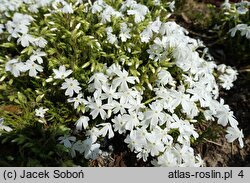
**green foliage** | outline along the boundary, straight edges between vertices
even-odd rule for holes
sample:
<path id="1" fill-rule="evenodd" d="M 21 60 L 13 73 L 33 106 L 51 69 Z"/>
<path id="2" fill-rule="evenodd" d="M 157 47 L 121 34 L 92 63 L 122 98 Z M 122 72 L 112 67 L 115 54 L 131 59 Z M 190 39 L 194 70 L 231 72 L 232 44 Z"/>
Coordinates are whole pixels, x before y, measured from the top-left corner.
<path id="1" fill-rule="evenodd" d="M 61 126 L 44 126 L 41 124 L 36 124 L 32 125 L 28 125 L 22 128 L 17 129 L 8 133 L 4 132 L 1 133 L 0 140 L 1 149 L 0 154 L 0 166 L 74 166 L 74 163 L 68 155 L 68 151 L 63 145 L 59 144 L 56 139 L 61 135 L 65 133 L 66 129 Z"/>
<path id="2" fill-rule="evenodd" d="M 231 3 L 229 8 L 223 8 L 221 7 L 217 9 L 217 13 L 213 21 L 214 29 L 212 30 L 215 34 L 217 39 L 215 43 L 217 46 L 221 46 L 224 49 L 228 59 L 232 60 L 237 66 L 238 64 L 245 65 L 249 65 L 250 55 L 250 39 L 245 36 L 241 35 L 241 32 L 239 31 L 236 32 L 235 36 L 231 36 L 229 31 L 237 26 L 237 25 L 242 24 L 250 25 L 250 13 L 249 9 L 246 13 L 239 13 L 239 9 L 240 5 L 238 4 Z"/>

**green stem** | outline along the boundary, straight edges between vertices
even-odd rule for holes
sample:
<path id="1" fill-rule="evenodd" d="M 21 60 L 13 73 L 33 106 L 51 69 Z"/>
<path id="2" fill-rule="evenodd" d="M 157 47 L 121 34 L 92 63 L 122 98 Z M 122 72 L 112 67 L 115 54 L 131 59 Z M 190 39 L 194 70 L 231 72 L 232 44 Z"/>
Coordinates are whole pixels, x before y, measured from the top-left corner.
<path id="1" fill-rule="evenodd" d="M 145 105 L 149 103 L 150 103 L 158 98 L 159 97 L 154 97 L 148 100 L 143 103 Z"/>

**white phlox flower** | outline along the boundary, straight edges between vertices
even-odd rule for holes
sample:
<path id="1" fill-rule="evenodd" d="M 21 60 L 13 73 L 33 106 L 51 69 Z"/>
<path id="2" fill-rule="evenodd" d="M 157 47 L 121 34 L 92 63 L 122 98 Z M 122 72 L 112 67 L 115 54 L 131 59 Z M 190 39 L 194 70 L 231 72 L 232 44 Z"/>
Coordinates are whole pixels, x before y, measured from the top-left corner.
<path id="1" fill-rule="evenodd" d="M 45 113 L 50 109 L 46 108 L 41 107 L 35 110 L 35 115 L 39 117 L 44 118 Z"/>
<path id="2" fill-rule="evenodd" d="M 72 97 L 74 94 L 75 93 L 79 94 L 78 93 L 80 92 L 81 88 L 79 85 L 80 84 L 76 79 L 72 78 L 66 78 L 64 83 L 62 83 L 62 85 L 61 89 L 66 89 L 65 94 L 67 96 Z"/>
<path id="3" fill-rule="evenodd" d="M 68 77 L 73 71 L 71 70 L 66 70 L 66 67 L 63 65 L 61 65 L 57 71 L 57 69 L 53 69 L 54 75 L 55 73 L 54 79 L 64 79 Z"/>

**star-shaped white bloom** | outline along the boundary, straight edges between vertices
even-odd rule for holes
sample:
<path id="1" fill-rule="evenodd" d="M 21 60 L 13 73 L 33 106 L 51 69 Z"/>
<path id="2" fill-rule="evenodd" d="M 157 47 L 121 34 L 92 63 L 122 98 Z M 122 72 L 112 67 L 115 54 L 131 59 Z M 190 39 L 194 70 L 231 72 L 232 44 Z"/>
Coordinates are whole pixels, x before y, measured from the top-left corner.
<path id="1" fill-rule="evenodd" d="M 43 109 L 45 108 L 41 107 L 40 108 L 35 110 L 35 115 L 39 117 L 44 118 L 44 113 L 45 115 L 46 111 L 50 110 L 47 108 Z"/>
<path id="2" fill-rule="evenodd" d="M 125 114 L 122 116 L 126 123 L 125 124 L 125 129 L 131 131 L 135 128 L 134 127 L 138 126 L 140 124 L 140 120 L 138 115 L 140 115 L 134 112 L 129 113 L 131 114 Z"/>
<path id="3" fill-rule="evenodd" d="M 121 30 L 121 31 L 119 35 L 119 36 L 122 41 L 122 42 L 126 42 L 128 38 L 129 40 L 131 37 L 130 33 L 130 29 L 128 28 L 126 23 L 122 23 L 120 24 Z"/>
<path id="4" fill-rule="evenodd" d="M 113 123 L 114 131 L 118 131 L 119 134 L 121 134 L 125 132 L 126 131 L 125 126 L 126 121 L 125 123 L 125 121 L 119 113 L 119 115 L 115 117 L 115 118 L 111 120 L 114 124 Z"/>
<path id="5" fill-rule="evenodd" d="M 103 9 L 104 4 L 102 0 L 99 0 L 95 1 L 91 7 L 91 11 L 94 15 L 95 14 L 102 11 Z"/>
<path id="6" fill-rule="evenodd" d="M 33 53 L 30 58 L 31 61 L 36 61 L 40 64 L 44 63 L 43 62 L 43 61 L 42 57 L 47 55 L 44 51 L 43 53 L 40 49 L 36 49 L 38 50 L 33 51 Z"/>
<path id="7" fill-rule="evenodd" d="M 238 138 L 240 145 L 241 148 L 243 148 L 244 144 L 242 138 L 243 140 L 244 136 L 242 132 L 242 129 L 241 131 L 236 127 L 228 127 L 227 129 L 227 133 L 229 133 L 225 136 L 227 140 L 227 141 L 231 143 L 232 142 Z"/>
<path id="8" fill-rule="evenodd" d="M 41 37 L 37 37 L 39 38 L 36 38 L 34 44 L 35 42 L 35 45 L 41 48 L 43 48 L 47 45 L 48 41 Z"/>
<path id="9" fill-rule="evenodd" d="M 76 141 L 76 137 L 72 136 L 65 135 L 60 137 L 57 139 L 61 141 L 58 143 L 64 144 L 65 147 L 70 148 L 72 147 L 72 142 L 75 142 Z"/>
<path id="10" fill-rule="evenodd" d="M 21 72 L 23 72 L 26 70 L 24 69 L 25 67 L 24 63 L 20 62 L 16 59 L 11 59 L 13 60 L 8 61 L 5 66 L 5 71 L 9 71 L 10 72 L 16 77 L 20 76 Z"/>
<path id="11" fill-rule="evenodd" d="M 89 117 L 83 116 L 82 116 L 76 121 L 75 126 L 76 124 L 76 129 L 81 131 L 84 127 L 85 130 L 88 126 L 88 121 L 90 120 Z"/>
<path id="12" fill-rule="evenodd" d="M 220 102 L 220 104 L 218 101 L 216 108 L 216 112 L 215 117 L 219 118 L 218 119 L 218 124 L 222 124 L 220 125 L 225 126 L 228 124 L 228 121 L 232 127 L 237 127 L 238 123 L 238 122 L 235 118 L 235 116 L 234 116 L 232 111 L 230 111 L 229 106 L 224 104 L 224 100 L 222 98 Z"/>
<path id="13" fill-rule="evenodd" d="M 32 35 L 28 34 L 25 34 L 21 35 L 17 41 L 18 45 L 20 42 L 23 47 L 27 47 L 34 43 L 35 39 Z"/>
<path id="14" fill-rule="evenodd" d="M 66 70 L 66 68 L 63 64 L 62 67 L 61 65 L 57 71 L 57 69 L 53 69 L 54 75 L 55 73 L 54 79 L 64 79 L 68 77 L 73 71 L 71 70 Z"/>
<path id="15" fill-rule="evenodd" d="M 145 16 L 149 11 L 147 7 L 147 6 L 140 4 L 134 4 L 130 7 L 131 9 L 132 10 L 127 10 L 127 14 L 130 15 L 134 15 L 135 17 L 135 23 L 138 23 L 144 20 L 145 18 Z"/>
<path id="16" fill-rule="evenodd" d="M 79 93 L 79 92 L 81 89 L 80 85 L 79 87 L 79 82 L 75 79 L 71 78 L 67 79 L 69 78 L 66 78 L 64 83 L 62 83 L 62 85 L 61 89 L 66 89 L 65 94 L 67 96 L 73 97 L 72 96 L 74 95 L 74 91 L 75 93 Z"/>
<path id="17" fill-rule="evenodd" d="M 114 135 L 114 133 L 112 127 L 110 123 L 102 123 L 96 126 L 102 126 L 102 127 L 99 131 L 99 135 L 103 136 L 104 138 L 108 133 L 108 137 L 109 139 L 113 137 Z"/>
<path id="18" fill-rule="evenodd" d="M 161 142 L 162 141 L 155 136 L 153 134 L 150 142 L 149 140 L 145 148 L 149 151 L 152 156 L 156 156 L 160 154 L 159 153 L 164 151 L 164 144 Z"/>
<path id="19" fill-rule="evenodd" d="M 72 14 L 74 11 L 71 3 L 69 4 L 64 1 L 61 1 L 65 3 L 63 3 L 64 5 L 62 9 L 61 7 L 61 11 L 64 13 Z"/>
<path id="20" fill-rule="evenodd" d="M 93 82 L 93 85 L 95 89 L 101 89 L 102 87 L 102 85 L 106 84 L 108 80 L 106 75 L 105 75 L 102 73 L 95 73 L 94 75 L 90 77 L 89 82 L 89 83 Z"/>
<path id="21" fill-rule="evenodd" d="M 31 60 L 27 60 L 25 64 L 25 69 L 29 71 L 29 76 L 32 77 L 36 77 L 38 73 L 38 71 L 41 72 L 43 71 L 43 67 L 42 66 L 37 64 L 33 61 Z"/>
<path id="22" fill-rule="evenodd" d="M 84 157 L 87 159 L 96 159 L 100 151 L 99 146 L 100 148 L 100 144 L 96 143 L 95 144 L 95 140 L 91 138 L 87 138 L 87 139 L 83 141 L 84 147 Z"/>
<path id="23" fill-rule="evenodd" d="M 91 110 L 90 116 L 91 114 L 94 120 L 100 113 L 101 118 L 104 120 L 106 119 L 107 115 L 106 111 L 103 109 L 108 109 L 104 107 L 106 106 L 104 105 L 103 105 L 101 100 L 98 98 L 97 98 L 93 100 L 89 98 L 88 99 L 87 108 L 88 106 Z"/>
<path id="24" fill-rule="evenodd" d="M 83 98 L 83 94 L 81 93 L 76 96 L 78 97 L 73 98 L 69 98 L 67 101 L 71 103 L 74 103 L 74 109 L 76 109 L 79 105 L 84 103 L 85 100 Z"/>
<path id="25" fill-rule="evenodd" d="M 119 86 L 121 90 L 125 91 L 128 90 L 128 83 L 135 84 L 135 80 L 136 81 L 138 82 L 138 78 L 137 77 L 129 76 L 128 72 L 126 70 L 120 71 L 122 70 L 116 70 L 115 73 L 116 73 L 118 77 L 117 77 L 113 80 L 112 84 L 115 88 Z"/>
<path id="26" fill-rule="evenodd" d="M 108 103 L 110 103 L 114 100 L 112 99 L 118 99 L 118 93 L 116 92 L 116 88 L 113 88 L 111 85 L 110 87 L 106 85 L 102 85 L 102 90 L 105 92 L 101 95 L 101 99 L 103 99 L 101 100 L 108 99 Z"/>
<path id="27" fill-rule="evenodd" d="M 149 105 L 150 106 L 150 110 L 147 110 L 145 113 L 145 120 L 148 120 L 150 125 L 150 128 L 153 129 L 159 122 L 163 122 L 164 120 L 164 116 L 166 115 L 162 112 L 163 108 L 163 107 L 160 102 L 155 102 Z"/>
<path id="28" fill-rule="evenodd" d="M 175 83 L 172 76 L 171 75 L 167 70 L 163 70 L 163 69 L 159 71 L 158 74 L 158 76 L 159 80 L 158 78 L 159 83 L 165 86 L 165 85 L 169 84 L 173 86 L 175 85 Z"/>

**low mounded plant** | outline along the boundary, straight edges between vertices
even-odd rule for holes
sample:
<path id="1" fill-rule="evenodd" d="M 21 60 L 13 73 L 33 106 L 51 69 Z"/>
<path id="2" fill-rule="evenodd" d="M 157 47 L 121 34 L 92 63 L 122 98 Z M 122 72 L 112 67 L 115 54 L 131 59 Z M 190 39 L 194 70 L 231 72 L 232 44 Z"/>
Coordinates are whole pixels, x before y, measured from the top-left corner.
<path id="1" fill-rule="evenodd" d="M 85 160 L 94 159 L 103 155 L 102 145 L 119 134 L 132 152 L 136 153 L 137 158 L 149 161 L 156 166 L 202 166 L 203 162 L 201 156 L 195 153 L 192 146 L 210 126 L 223 126 L 226 133 L 226 138 L 230 143 L 237 139 L 243 148 L 243 133 L 238 127 L 238 123 L 229 107 L 219 95 L 219 88 L 230 89 L 237 76 L 237 71 L 229 66 L 216 64 L 201 41 L 189 37 L 187 31 L 171 19 L 171 13 L 174 8 L 174 2 L 165 3 L 159 0 L 139 1 L 129 0 L 125 1 L 99 0 L 93 2 L 81 0 L 0 0 L 0 48 L 0 91 L 0 115 L 3 119 L 0 124 L 2 142 L 18 142 L 22 146 L 26 140 L 19 142 L 20 138 L 13 134 L 29 126 L 45 130 L 55 128 L 53 137 L 57 139 L 59 144 L 63 144 L 72 157 Z M 12 132 L 13 139 L 8 138 L 8 133 Z"/>

